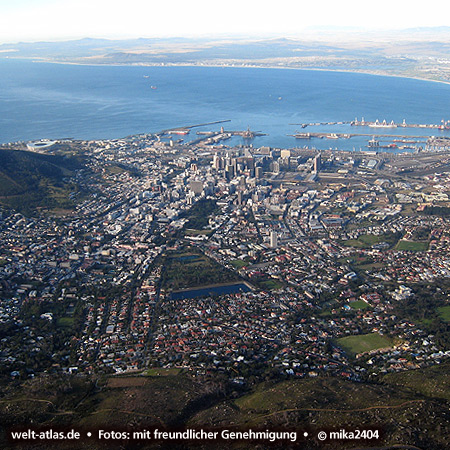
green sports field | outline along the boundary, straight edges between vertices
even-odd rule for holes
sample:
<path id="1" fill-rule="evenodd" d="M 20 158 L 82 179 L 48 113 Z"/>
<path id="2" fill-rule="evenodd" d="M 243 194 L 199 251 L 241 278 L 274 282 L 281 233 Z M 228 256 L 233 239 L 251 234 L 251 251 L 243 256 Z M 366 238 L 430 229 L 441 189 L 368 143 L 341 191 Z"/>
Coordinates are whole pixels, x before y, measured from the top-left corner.
<path id="1" fill-rule="evenodd" d="M 381 335 L 377 333 L 369 333 L 371 334 L 349 336 L 341 338 L 337 340 L 338 345 L 342 347 L 346 352 L 353 356 L 360 353 L 366 352 L 377 349 L 390 347 L 393 345 L 393 341 L 389 338 L 385 336 Z"/>

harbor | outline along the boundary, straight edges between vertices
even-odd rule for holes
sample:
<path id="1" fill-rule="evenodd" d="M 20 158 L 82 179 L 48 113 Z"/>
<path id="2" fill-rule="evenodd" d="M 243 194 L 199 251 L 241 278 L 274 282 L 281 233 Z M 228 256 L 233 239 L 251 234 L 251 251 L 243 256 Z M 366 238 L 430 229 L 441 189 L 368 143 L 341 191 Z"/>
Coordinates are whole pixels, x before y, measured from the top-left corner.
<path id="1" fill-rule="evenodd" d="M 400 123 L 384 120 L 367 121 L 364 119 L 351 121 L 336 121 L 290 124 L 302 127 L 295 132 L 283 135 L 296 140 L 292 142 L 302 142 L 301 147 L 307 148 L 341 150 L 358 150 L 369 149 L 373 151 L 406 151 L 411 152 L 448 150 L 450 146 L 450 121 L 442 120 L 440 124 L 417 124 L 407 123 L 405 119 Z M 190 146 L 201 145 L 223 145 L 226 140 L 228 145 L 264 146 L 265 137 L 270 135 L 262 131 L 254 131 L 249 126 L 242 130 L 226 130 L 223 124 L 232 122 L 228 119 L 166 129 L 153 134 L 159 140 L 167 138 L 172 146 L 182 144 Z M 209 125 L 221 125 L 219 129 L 210 129 Z M 200 128 L 194 135 L 190 132 L 195 128 Z M 355 127 L 365 127 L 360 133 Z M 432 135 L 431 130 L 435 130 L 437 135 Z M 421 132 L 417 133 L 420 128 Z"/>
<path id="2" fill-rule="evenodd" d="M 442 120 L 440 124 L 411 124 L 407 123 L 405 119 L 400 123 L 396 123 L 392 120 L 388 123 L 385 118 L 381 123 L 378 119 L 375 122 L 365 121 L 363 117 L 359 122 L 357 118 L 349 125 L 356 126 L 367 126 L 373 128 L 426 128 L 442 130 L 450 130 L 450 120 Z"/>
<path id="3" fill-rule="evenodd" d="M 352 121 L 336 121 L 289 124 L 301 126 L 301 130 L 286 135 L 294 138 L 297 142 L 311 143 L 311 147 L 318 148 L 327 148 L 325 142 L 330 141 L 330 148 L 342 150 L 351 150 L 348 145 L 348 139 L 352 144 L 353 150 L 367 148 L 373 151 L 441 151 L 450 149 L 450 137 L 448 133 L 450 129 L 450 121 L 442 119 L 440 124 L 427 124 L 407 123 L 406 119 L 400 123 L 385 120 L 366 121 L 363 117 L 360 121 L 356 118 Z M 361 129 L 359 133 L 354 127 L 364 127 L 368 130 Z M 436 131 L 438 135 L 431 135 L 430 130 Z M 323 140 L 323 144 L 319 144 L 318 140 Z M 421 132 L 417 133 L 420 128 Z"/>
<path id="4" fill-rule="evenodd" d="M 328 130 L 323 132 L 319 131 L 297 131 L 293 134 L 286 135 L 301 141 L 320 140 L 346 140 L 351 139 L 358 140 L 358 144 L 361 150 L 364 147 L 371 149 L 383 151 L 387 150 L 396 151 L 435 151 L 448 150 L 450 147 L 450 136 L 447 135 L 450 128 L 450 121 L 442 120 L 440 124 L 417 124 L 407 123 L 405 119 L 400 123 L 385 120 L 367 121 L 364 118 L 361 120 L 356 119 L 351 122 L 328 122 L 301 124 L 302 129 L 316 127 L 326 127 Z M 329 131 L 334 125 L 341 125 L 339 129 L 357 126 L 367 128 L 369 132 L 354 133 L 354 132 Z M 411 134 L 406 131 L 408 129 L 416 130 L 419 129 L 424 131 L 420 134 Z M 440 133 L 436 136 L 432 135 L 424 130 L 435 130 Z M 406 130 L 404 132 L 396 133 L 392 131 L 396 129 Z M 369 138 L 366 143 L 362 143 L 363 138 Z"/>
<path id="5" fill-rule="evenodd" d="M 226 123 L 231 122 L 231 119 L 221 120 L 199 124 L 189 125 L 162 130 L 154 135 L 160 138 L 164 136 L 166 137 L 174 134 L 177 135 L 185 135 L 189 134 L 192 128 L 197 128 L 205 126 Z"/>
<path id="6" fill-rule="evenodd" d="M 288 125 L 294 125 L 301 126 L 303 129 L 308 127 L 319 126 L 344 125 L 359 126 L 365 126 L 373 128 L 425 128 L 443 130 L 450 130 L 450 120 L 441 120 L 441 124 L 413 124 L 407 123 L 405 118 L 401 123 L 396 123 L 392 120 L 388 122 L 385 118 L 381 122 L 377 119 L 374 121 L 366 121 L 364 117 L 360 120 L 356 119 L 353 121 L 341 121 L 337 122 L 333 121 L 327 122 L 301 123 L 292 123 Z"/>
<path id="7" fill-rule="evenodd" d="M 252 140 L 256 137 L 260 137 L 267 136 L 267 134 L 260 131 L 252 131 L 249 126 L 246 130 L 225 130 L 222 125 L 219 131 L 197 131 L 196 135 L 200 137 L 184 143 L 188 145 L 197 145 L 201 143 L 208 145 L 209 144 L 216 144 L 234 137 L 241 137 L 246 141 Z M 226 120 L 222 121 L 211 122 L 206 124 L 187 126 L 169 130 L 164 130 L 156 134 L 159 139 L 164 138 L 172 140 L 174 135 L 182 137 L 188 135 L 191 128 L 200 127 L 212 124 L 218 124 L 228 122 L 231 120 Z M 182 143 L 184 139 L 177 139 L 175 143 Z"/>

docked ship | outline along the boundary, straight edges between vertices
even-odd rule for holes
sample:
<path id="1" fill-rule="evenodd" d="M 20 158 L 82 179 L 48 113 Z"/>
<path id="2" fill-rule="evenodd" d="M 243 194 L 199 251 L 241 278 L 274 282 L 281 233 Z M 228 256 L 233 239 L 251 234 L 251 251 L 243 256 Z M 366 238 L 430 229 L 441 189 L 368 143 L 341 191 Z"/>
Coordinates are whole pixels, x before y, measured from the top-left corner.
<path id="1" fill-rule="evenodd" d="M 449 130 L 450 128 L 450 121 L 448 121 L 442 120 L 441 123 L 442 124 L 438 126 L 438 129 L 443 130 Z"/>
<path id="2" fill-rule="evenodd" d="M 418 141 L 416 140 L 400 139 L 393 139 L 393 142 L 400 143 L 418 143 Z"/>
<path id="3" fill-rule="evenodd" d="M 368 141 L 368 147 L 371 148 L 378 148 L 379 146 L 379 141 L 375 139 L 375 137 L 372 138 L 372 139 Z"/>
<path id="4" fill-rule="evenodd" d="M 309 139 L 311 138 L 311 134 L 309 133 L 297 133 L 293 135 L 296 139 Z"/>
<path id="5" fill-rule="evenodd" d="M 190 130 L 182 129 L 178 130 L 171 130 L 167 132 L 167 134 L 184 135 L 185 135 L 189 134 Z"/>
<path id="6" fill-rule="evenodd" d="M 368 146 L 366 146 L 370 148 L 383 149 L 393 149 L 398 148 L 397 144 L 393 143 L 387 144 L 380 144 L 380 142 L 373 137 L 372 139 L 368 141 Z"/>
<path id="7" fill-rule="evenodd" d="M 384 121 L 380 123 L 377 118 L 377 120 L 373 123 L 369 123 L 368 126 L 374 128 L 395 128 L 397 127 L 397 123 L 396 125 L 393 120 L 389 123 L 388 124 L 386 120 L 382 120 Z"/>

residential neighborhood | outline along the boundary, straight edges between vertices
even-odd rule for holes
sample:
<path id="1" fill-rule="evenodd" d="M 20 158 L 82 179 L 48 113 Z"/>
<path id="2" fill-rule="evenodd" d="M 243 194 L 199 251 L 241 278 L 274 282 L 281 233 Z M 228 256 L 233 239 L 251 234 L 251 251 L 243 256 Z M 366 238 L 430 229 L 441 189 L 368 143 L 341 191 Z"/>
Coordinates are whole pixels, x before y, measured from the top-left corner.
<path id="1" fill-rule="evenodd" d="M 444 327 L 448 318 L 450 289 L 449 214 L 450 170 L 443 154 L 415 154 L 415 171 L 405 174 L 403 170 L 411 155 L 364 152 L 318 151 L 298 148 L 287 150 L 248 146 L 230 147 L 208 141 L 191 144 L 141 134 L 118 140 L 69 142 L 88 162 L 76 173 L 76 181 L 83 189 L 70 194 L 77 207 L 67 213 L 27 215 L 3 207 L 0 217 L 0 322 L 9 330 L 0 341 L 0 361 L 5 375 L 25 378 L 48 372 L 124 374 L 155 367 L 187 369 L 193 373 L 223 372 L 244 384 L 252 375 L 275 374 L 292 377 L 316 377 L 324 373 L 359 381 L 383 373 L 422 368 L 441 362 L 450 356 L 445 335 L 430 328 L 433 317 Z M 427 285 L 436 302 L 432 316 L 407 315 L 405 304 L 421 297 Z"/>

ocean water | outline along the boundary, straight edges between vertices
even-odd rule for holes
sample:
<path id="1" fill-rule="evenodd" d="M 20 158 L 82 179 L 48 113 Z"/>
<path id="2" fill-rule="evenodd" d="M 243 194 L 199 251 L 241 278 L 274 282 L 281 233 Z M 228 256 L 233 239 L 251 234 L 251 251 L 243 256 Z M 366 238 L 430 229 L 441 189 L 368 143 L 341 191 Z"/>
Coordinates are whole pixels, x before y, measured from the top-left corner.
<path id="1" fill-rule="evenodd" d="M 408 123 L 439 124 L 442 119 L 450 119 L 450 85 L 419 80 L 341 72 L 277 69 L 194 67 L 85 66 L 44 63 L 0 58 L 0 143 L 47 138 L 108 139 L 221 120 L 232 120 L 222 125 L 227 130 L 243 130 L 248 128 L 268 134 L 252 141 L 254 146 L 265 145 L 286 148 L 308 145 L 320 148 L 336 147 L 350 150 L 367 144 L 367 138 L 354 138 L 347 140 L 297 140 L 288 135 L 297 131 L 374 133 L 372 129 L 342 125 L 300 128 L 302 123 L 349 121 L 364 118 L 369 121 L 382 120 L 401 122 L 405 119 Z M 412 135 L 450 135 L 448 131 L 408 129 L 376 130 L 377 133 Z M 193 139 L 197 130 L 219 130 L 220 124 L 193 129 L 188 139 Z M 225 144 L 234 145 L 244 143 L 242 138 L 236 137 Z"/>

